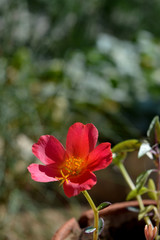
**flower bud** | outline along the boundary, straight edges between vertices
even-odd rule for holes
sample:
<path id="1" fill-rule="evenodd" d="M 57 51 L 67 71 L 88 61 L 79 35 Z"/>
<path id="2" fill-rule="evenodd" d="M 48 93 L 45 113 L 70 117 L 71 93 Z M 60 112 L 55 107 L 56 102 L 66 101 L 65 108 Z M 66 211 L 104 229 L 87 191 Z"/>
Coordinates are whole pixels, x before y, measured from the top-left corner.
<path id="1" fill-rule="evenodd" d="M 149 225 L 145 225 L 144 232 L 146 240 L 154 240 L 155 236 L 156 238 L 157 231 L 157 227 L 154 227 L 154 229 L 150 223 Z"/>

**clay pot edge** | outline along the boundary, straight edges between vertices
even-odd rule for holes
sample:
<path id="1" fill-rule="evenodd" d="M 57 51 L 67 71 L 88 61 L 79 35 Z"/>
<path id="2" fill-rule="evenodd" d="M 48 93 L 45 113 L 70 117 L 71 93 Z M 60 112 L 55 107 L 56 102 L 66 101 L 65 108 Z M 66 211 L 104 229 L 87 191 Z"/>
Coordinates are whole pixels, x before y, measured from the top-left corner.
<path id="1" fill-rule="evenodd" d="M 81 231 L 80 225 L 82 225 L 79 223 L 85 219 L 89 222 L 92 218 L 93 220 L 93 210 L 91 209 L 86 211 L 81 215 L 78 222 L 75 218 L 72 218 L 62 225 L 56 232 L 52 238 L 52 240 L 65 240 L 66 237 L 72 232 L 79 231 L 77 232 Z M 100 217 L 106 214 L 112 213 L 116 209 L 123 209 L 129 207 L 138 207 L 139 205 L 137 201 L 135 200 L 133 201 L 121 202 L 112 204 L 108 207 L 104 209 L 99 212 Z M 150 205 L 150 204 L 154 205 L 156 202 L 153 200 L 143 200 L 144 205 Z"/>

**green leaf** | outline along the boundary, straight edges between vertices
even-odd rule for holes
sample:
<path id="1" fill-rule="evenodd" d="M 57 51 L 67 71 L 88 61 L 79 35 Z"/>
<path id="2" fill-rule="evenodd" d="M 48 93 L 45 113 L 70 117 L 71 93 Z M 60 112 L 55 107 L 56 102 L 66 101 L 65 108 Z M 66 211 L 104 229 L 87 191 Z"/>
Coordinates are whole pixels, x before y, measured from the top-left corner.
<path id="1" fill-rule="evenodd" d="M 147 191 L 148 193 L 148 189 L 146 187 L 143 187 L 138 191 L 138 195 L 142 195 L 146 193 Z"/>
<path id="2" fill-rule="evenodd" d="M 128 201 L 134 198 L 138 195 L 137 190 L 138 189 L 133 189 L 135 190 L 130 191 L 126 198 L 127 202 Z"/>
<path id="3" fill-rule="evenodd" d="M 147 141 L 146 141 L 142 143 L 139 149 L 138 155 L 138 159 L 139 158 L 145 155 L 146 154 L 152 149 L 150 145 Z"/>
<path id="4" fill-rule="evenodd" d="M 139 175 L 136 180 L 136 188 L 138 192 L 139 192 L 139 191 L 145 184 L 147 180 L 147 179 L 149 176 L 154 170 L 152 169 L 150 169 L 146 171 Z"/>
<path id="5" fill-rule="evenodd" d="M 102 232 L 104 228 L 104 222 L 103 218 L 99 218 L 98 230 L 98 234 L 99 236 Z"/>
<path id="6" fill-rule="evenodd" d="M 139 149 L 140 145 L 140 144 L 139 140 L 133 139 L 129 140 L 123 141 L 119 143 L 112 148 L 112 152 L 115 153 L 127 152 L 131 152 L 135 150 Z"/>
<path id="7" fill-rule="evenodd" d="M 92 233 L 97 229 L 92 226 L 88 226 L 90 227 L 85 228 L 84 232 L 88 234 L 91 233 Z"/>
<path id="8" fill-rule="evenodd" d="M 135 199 L 137 195 L 142 195 L 147 192 L 148 192 L 148 189 L 145 187 L 143 187 L 139 189 L 135 189 L 129 192 L 129 194 L 128 194 L 126 199 L 127 201 L 133 199 L 134 197 Z"/>
<path id="9" fill-rule="evenodd" d="M 157 210 L 155 206 L 154 205 L 150 205 L 146 207 L 145 206 L 144 210 L 140 211 L 140 213 L 138 215 L 138 220 L 140 220 L 144 218 L 147 214 L 153 210 L 154 210 L 155 213 L 157 213 Z"/>
<path id="10" fill-rule="evenodd" d="M 113 156 L 113 163 L 117 165 L 126 158 L 126 154 L 127 152 L 131 152 L 135 150 L 139 149 L 140 145 L 140 142 L 139 141 L 135 139 L 130 139 L 132 140 L 127 140 L 119 143 L 112 148 Z"/>
<path id="11" fill-rule="evenodd" d="M 126 158 L 126 153 L 124 152 L 120 153 L 113 153 L 112 157 L 114 158 L 112 159 L 114 164 L 117 165 L 121 162 Z"/>
<path id="12" fill-rule="evenodd" d="M 155 200 L 156 201 L 157 200 L 156 187 L 154 182 L 153 179 L 150 178 L 148 181 L 148 188 L 149 192 L 148 190 L 148 195 L 150 198 L 151 199 Z"/>
<path id="13" fill-rule="evenodd" d="M 133 207 L 127 207 L 128 210 L 132 212 L 139 213 L 140 209 L 139 211 L 139 208 Z"/>
<path id="14" fill-rule="evenodd" d="M 149 141 L 151 145 L 152 146 L 157 143 L 160 143 L 160 126 L 159 117 L 157 116 L 155 116 L 152 121 L 147 132 L 147 135 L 149 139 Z"/>
<path id="15" fill-rule="evenodd" d="M 111 203 L 109 202 L 104 202 L 100 204 L 97 208 L 98 212 L 99 211 L 111 205 Z"/>

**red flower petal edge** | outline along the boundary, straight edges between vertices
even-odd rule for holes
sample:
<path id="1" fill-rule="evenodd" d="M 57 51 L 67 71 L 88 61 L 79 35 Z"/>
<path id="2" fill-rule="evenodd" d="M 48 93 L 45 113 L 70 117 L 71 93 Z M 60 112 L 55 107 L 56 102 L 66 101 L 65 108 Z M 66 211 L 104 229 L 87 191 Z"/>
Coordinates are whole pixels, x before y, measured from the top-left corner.
<path id="1" fill-rule="evenodd" d="M 106 168 L 112 161 L 111 147 L 110 143 L 102 143 L 96 147 L 98 136 L 98 130 L 94 125 L 90 123 L 85 125 L 81 123 L 77 122 L 70 127 L 67 135 L 66 146 L 66 150 L 63 146 L 55 137 L 48 135 L 41 136 L 37 143 L 33 144 L 32 150 L 33 154 L 45 165 L 35 164 L 31 164 L 28 168 L 28 170 L 31 174 L 31 178 L 36 181 L 41 182 L 61 181 L 61 184 L 63 184 L 64 191 L 67 196 L 70 197 L 77 195 L 82 191 L 91 189 L 97 182 L 96 177 L 93 173 L 95 171 Z"/>

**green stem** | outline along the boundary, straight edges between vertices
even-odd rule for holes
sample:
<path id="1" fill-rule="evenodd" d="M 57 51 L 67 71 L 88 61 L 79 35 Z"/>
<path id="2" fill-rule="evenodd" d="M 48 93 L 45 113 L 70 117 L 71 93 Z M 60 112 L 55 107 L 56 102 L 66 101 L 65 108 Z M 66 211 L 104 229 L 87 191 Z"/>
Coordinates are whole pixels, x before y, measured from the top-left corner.
<path id="1" fill-rule="evenodd" d="M 94 228 L 96 229 L 93 234 L 93 240 L 98 240 L 98 226 L 99 216 L 98 211 L 93 201 L 87 191 L 85 190 L 86 191 L 82 191 L 82 192 L 90 205 L 93 210 L 94 214 Z"/>
<path id="2" fill-rule="evenodd" d="M 127 171 L 122 162 L 121 161 L 118 165 L 119 168 L 124 178 L 131 189 L 131 190 L 135 190 L 136 188 Z M 141 211 L 145 209 L 143 202 L 143 201 L 140 195 L 137 195 L 136 197 L 139 204 L 139 206 Z M 144 219 L 147 225 L 151 224 L 153 228 L 153 226 L 152 223 L 149 217 L 147 216 L 145 217 L 144 218 Z"/>
<path id="3" fill-rule="evenodd" d="M 157 198 L 157 206 L 158 214 L 160 214 L 160 192 L 159 194 L 160 188 L 160 152 L 158 146 L 155 148 L 157 155 L 158 168 L 158 172 L 157 185 L 157 193 L 158 191 Z M 159 225 L 160 221 L 158 216 L 156 223 L 157 229 L 157 235 L 155 239 L 157 239 L 155 240 L 159 239 L 159 233 L 158 235 L 159 231 Z"/>
<path id="4" fill-rule="evenodd" d="M 157 199 L 157 208 L 159 214 L 160 212 L 160 195 L 158 190 Z M 159 216 L 156 221 L 157 230 L 157 234 L 155 238 L 157 240 L 159 239 L 159 233 L 158 235 L 159 231 L 159 224 L 160 220 L 159 222 Z M 158 182 L 160 182 L 160 175 L 158 172 Z M 158 184 L 159 186 L 159 183 Z"/>

